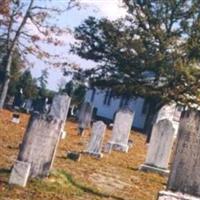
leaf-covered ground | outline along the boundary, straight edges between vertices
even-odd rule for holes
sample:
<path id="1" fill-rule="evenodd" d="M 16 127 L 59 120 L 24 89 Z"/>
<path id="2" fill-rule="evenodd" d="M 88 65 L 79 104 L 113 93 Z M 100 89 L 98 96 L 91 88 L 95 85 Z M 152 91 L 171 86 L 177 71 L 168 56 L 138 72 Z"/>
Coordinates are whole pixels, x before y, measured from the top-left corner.
<path id="1" fill-rule="evenodd" d="M 60 141 L 54 164 L 54 167 L 49 177 L 42 180 L 36 179 L 30 180 L 26 188 L 22 188 L 17 186 L 8 186 L 8 180 L 11 167 L 18 154 L 19 146 L 22 139 L 29 116 L 21 113 L 21 123 L 17 125 L 11 122 L 12 114 L 10 111 L 4 110 L 0 112 L 0 150 L 1 154 L 0 159 L 0 200 L 97 200 L 101 199 L 106 200 L 156 200 L 158 191 L 164 188 L 166 181 L 166 179 L 159 175 L 151 173 L 145 173 L 138 170 L 138 167 L 144 162 L 146 153 L 145 136 L 133 131 L 129 138 L 134 141 L 134 144 L 128 153 L 114 152 L 114 151 L 110 154 L 104 154 L 104 158 L 98 159 L 83 154 L 79 163 L 66 158 L 66 151 L 80 151 L 85 150 L 89 137 L 89 129 L 86 133 L 85 136 L 81 137 L 77 135 L 77 124 L 73 122 L 67 122 L 66 127 L 67 135 L 66 139 Z M 108 141 L 112 131 L 107 129 L 104 144 Z"/>

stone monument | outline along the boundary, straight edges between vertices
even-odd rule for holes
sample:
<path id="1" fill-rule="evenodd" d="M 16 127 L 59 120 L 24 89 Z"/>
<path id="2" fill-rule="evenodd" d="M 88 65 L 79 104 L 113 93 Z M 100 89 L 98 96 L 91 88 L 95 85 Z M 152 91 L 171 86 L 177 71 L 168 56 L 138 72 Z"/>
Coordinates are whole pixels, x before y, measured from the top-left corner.
<path id="1" fill-rule="evenodd" d="M 66 135 L 66 134 L 65 130 L 64 132 L 65 122 L 67 118 L 68 113 L 71 100 L 71 98 L 66 94 L 59 94 L 54 96 L 52 104 L 50 110 L 49 115 L 55 116 L 54 117 L 62 120 L 63 121 L 61 129 L 61 139 L 64 139 Z"/>
<path id="2" fill-rule="evenodd" d="M 82 135 L 84 134 L 84 129 L 89 128 L 91 123 L 93 111 L 93 107 L 91 106 L 89 102 L 84 102 L 82 105 L 80 110 L 78 114 L 78 122 L 79 134 Z"/>
<path id="3" fill-rule="evenodd" d="M 104 136 L 106 128 L 106 126 L 102 121 L 98 121 L 94 123 L 93 122 L 92 133 L 88 146 L 87 145 L 87 149 L 86 152 L 90 154 L 98 157 L 102 157 L 104 155 L 101 152 Z"/>
<path id="4" fill-rule="evenodd" d="M 110 152 L 113 148 L 113 150 L 117 150 L 125 152 L 128 152 L 129 146 L 128 144 L 129 136 L 131 129 L 134 117 L 134 115 L 132 111 L 128 108 L 127 107 L 119 110 L 116 114 L 113 127 L 111 140 L 110 140 L 108 144 L 107 145 Z"/>
<path id="5" fill-rule="evenodd" d="M 20 174 L 28 174 L 29 168 L 30 163 L 30 168 L 29 177 L 40 177 L 47 176 L 52 166 L 55 155 L 56 149 L 59 141 L 61 130 L 62 122 L 61 120 L 48 115 L 40 115 L 36 114 L 31 116 L 22 142 L 17 160 L 12 170 L 11 176 L 10 180 L 14 180 L 13 176 L 17 174 L 14 172 L 20 168 L 20 166 L 23 166 L 20 172 Z M 14 181 L 10 181 L 11 184 Z M 26 176 L 24 175 L 24 180 Z"/>
<path id="6" fill-rule="evenodd" d="M 200 153 L 199 149 L 200 145 L 200 111 L 184 111 L 182 114 L 177 140 L 177 146 L 176 146 L 174 158 L 171 171 L 168 182 L 167 187 L 167 191 L 160 191 L 158 199 L 161 200 L 200 200 Z"/>
<path id="7" fill-rule="evenodd" d="M 170 157 L 174 141 L 174 138 L 175 130 L 173 126 L 172 122 L 167 119 L 162 119 L 164 120 L 161 120 L 153 126 L 151 139 L 148 148 L 147 156 L 144 164 L 140 166 L 140 170 L 157 172 L 161 174 L 165 175 L 169 173 L 168 167 L 170 159 Z"/>

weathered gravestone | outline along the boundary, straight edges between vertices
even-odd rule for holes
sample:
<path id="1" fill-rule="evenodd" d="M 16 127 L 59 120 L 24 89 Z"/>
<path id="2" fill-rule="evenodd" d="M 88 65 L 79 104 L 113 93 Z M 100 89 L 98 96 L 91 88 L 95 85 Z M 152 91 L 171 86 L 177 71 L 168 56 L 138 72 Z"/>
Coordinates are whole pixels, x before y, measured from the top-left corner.
<path id="1" fill-rule="evenodd" d="M 157 115 L 157 117 L 155 121 L 155 123 L 156 123 L 163 119 L 167 119 L 171 121 L 173 125 L 174 129 L 175 127 L 175 132 L 174 136 L 176 136 L 178 131 L 179 124 L 181 113 L 181 111 L 177 105 L 173 103 L 174 104 L 168 104 L 163 106 L 159 111 Z"/>
<path id="2" fill-rule="evenodd" d="M 200 199 L 200 149 L 199 151 L 200 145 L 200 111 L 185 111 L 182 115 L 180 123 L 179 131 L 177 140 L 177 144 L 171 171 L 167 186 L 167 191 L 163 191 L 159 193 L 158 200 L 189 200 L 196 199 L 194 200 Z"/>
<path id="3" fill-rule="evenodd" d="M 52 166 L 57 146 L 59 141 L 61 129 L 62 121 L 58 119 L 51 116 L 41 115 L 32 115 L 31 117 L 20 148 L 20 151 L 17 160 L 20 161 L 31 164 L 30 172 L 30 176 L 33 177 L 40 177 L 47 176 Z M 13 170 L 16 167 L 14 166 Z"/>
<path id="4" fill-rule="evenodd" d="M 98 157 L 102 157 L 104 155 L 101 152 L 104 136 L 106 128 L 106 126 L 102 121 L 98 121 L 94 123 L 93 122 L 92 133 L 88 146 L 87 145 L 87 149 L 86 152 L 90 154 Z"/>
<path id="5" fill-rule="evenodd" d="M 82 105 L 80 110 L 78 114 L 79 134 L 82 135 L 84 134 L 84 130 L 85 128 L 89 128 L 91 123 L 93 111 L 93 107 L 91 106 L 89 102 L 84 102 Z"/>
<path id="6" fill-rule="evenodd" d="M 132 111 L 128 108 L 122 108 L 117 112 L 115 117 L 114 124 L 112 132 L 112 136 L 111 139 L 107 145 L 110 152 L 113 148 L 113 150 L 117 150 L 125 152 L 128 152 L 129 146 L 128 144 L 129 136 L 131 129 L 133 121 L 134 115 Z"/>
<path id="7" fill-rule="evenodd" d="M 162 119 L 164 120 L 161 120 L 153 126 L 152 134 L 150 142 L 148 149 L 146 160 L 144 164 L 140 166 L 140 169 L 144 171 L 151 171 L 160 173 L 165 175 L 169 173 L 168 166 L 172 149 L 174 141 L 174 138 L 175 130 L 173 126 L 172 122 L 167 119 Z"/>
<path id="8" fill-rule="evenodd" d="M 31 164 L 27 162 L 17 161 L 15 161 L 15 163 L 12 169 L 12 170 L 9 180 L 9 184 L 14 184 L 19 185 L 23 187 L 25 187 L 27 183 L 30 172 Z"/>
<path id="9" fill-rule="evenodd" d="M 63 124 L 62 122 L 61 133 L 61 138 L 64 139 L 66 135 L 66 132 L 64 130 L 65 122 L 67 118 L 68 113 L 71 100 L 71 98 L 66 94 L 58 94 L 60 95 L 55 95 L 53 99 L 53 100 L 49 114 L 50 115 L 51 115 L 58 119 L 62 120 Z"/>

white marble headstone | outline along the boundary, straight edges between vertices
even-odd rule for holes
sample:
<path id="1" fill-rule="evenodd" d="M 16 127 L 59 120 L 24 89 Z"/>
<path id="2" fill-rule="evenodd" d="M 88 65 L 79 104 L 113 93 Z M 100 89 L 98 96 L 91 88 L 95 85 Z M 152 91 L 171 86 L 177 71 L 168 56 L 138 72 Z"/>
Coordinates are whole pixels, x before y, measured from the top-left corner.
<path id="1" fill-rule="evenodd" d="M 93 123 L 92 130 L 92 134 L 88 145 L 87 148 L 86 152 L 90 153 L 91 154 L 96 155 L 101 157 L 102 156 L 101 152 L 104 136 L 106 128 L 106 126 L 102 121 L 98 121 L 98 122 Z"/>
<path id="2" fill-rule="evenodd" d="M 153 126 L 152 133 L 152 134 L 146 157 L 145 164 L 141 166 L 141 170 L 154 171 L 162 174 L 166 174 L 169 173 L 168 167 L 171 153 L 174 141 L 174 138 L 175 130 L 173 126 L 172 122 L 167 119 L 162 119 L 164 120 L 161 120 Z"/>
<path id="3" fill-rule="evenodd" d="M 113 127 L 111 140 L 110 140 L 108 144 L 109 144 L 111 149 L 118 150 L 122 151 L 127 152 L 129 147 L 128 144 L 129 135 L 131 130 L 132 125 L 134 116 L 133 112 L 128 108 L 121 108 L 116 114 Z"/>
<path id="4" fill-rule="evenodd" d="M 168 105 L 164 105 L 159 111 L 157 115 L 157 117 L 155 121 L 155 123 L 159 122 L 160 120 L 167 119 L 172 122 L 174 129 L 175 127 L 175 132 L 174 136 L 176 136 L 178 131 L 180 118 L 181 114 L 181 112 L 176 105 L 177 104 L 166 104 Z"/>

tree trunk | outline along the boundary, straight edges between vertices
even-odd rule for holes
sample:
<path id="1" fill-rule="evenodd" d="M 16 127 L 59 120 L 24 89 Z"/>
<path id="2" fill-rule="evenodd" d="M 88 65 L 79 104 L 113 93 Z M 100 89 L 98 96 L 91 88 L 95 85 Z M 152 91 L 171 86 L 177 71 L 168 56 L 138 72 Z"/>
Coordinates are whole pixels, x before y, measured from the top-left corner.
<path id="1" fill-rule="evenodd" d="M 13 52 L 10 52 L 8 56 L 8 57 L 5 68 L 6 70 L 5 78 L 2 89 L 0 99 L 0 109 L 2 109 L 4 105 L 6 98 L 9 86 L 10 78 L 10 72 L 12 60 L 12 56 Z"/>
<path id="2" fill-rule="evenodd" d="M 157 113 L 162 106 L 164 105 L 163 102 L 157 100 L 153 101 L 155 100 L 150 100 L 150 103 L 148 115 L 145 123 L 145 132 L 147 136 L 146 141 L 146 143 L 149 143 L 150 142 L 152 129 Z"/>

